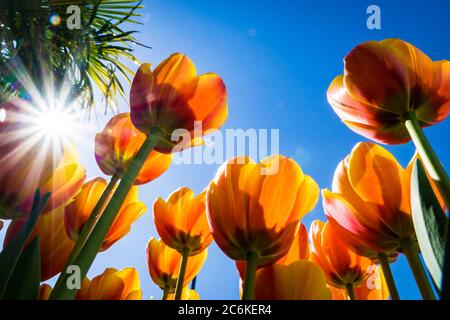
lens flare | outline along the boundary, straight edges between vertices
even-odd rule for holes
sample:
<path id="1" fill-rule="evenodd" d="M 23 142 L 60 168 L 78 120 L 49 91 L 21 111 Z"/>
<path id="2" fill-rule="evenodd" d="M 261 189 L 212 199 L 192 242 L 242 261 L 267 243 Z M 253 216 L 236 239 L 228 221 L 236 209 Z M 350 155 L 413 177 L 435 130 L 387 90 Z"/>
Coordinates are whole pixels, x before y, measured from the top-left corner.
<path id="1" fill-rule="evenodd" d="M 62 20 L 60 16 L 58 14 L 54 13 L 55 14 L 50 15 L 49 20 L 50 24 L 54 26 L 58 26 L 60 25 Z"/>

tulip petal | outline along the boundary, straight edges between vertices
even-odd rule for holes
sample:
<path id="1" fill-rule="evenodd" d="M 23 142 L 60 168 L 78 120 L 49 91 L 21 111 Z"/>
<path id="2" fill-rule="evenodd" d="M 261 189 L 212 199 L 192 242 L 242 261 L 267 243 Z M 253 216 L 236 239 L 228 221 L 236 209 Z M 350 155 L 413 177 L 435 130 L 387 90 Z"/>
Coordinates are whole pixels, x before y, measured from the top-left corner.
<path id="1" fill-rule="evenodd" d="M 375 41 L 371 41 L 360 45 L 353 49 L 344 59 L 345 65 L 344 83 L 350 95 L 355 99 L 366 102 L 374 107 L 399 114 L 403 114 L 409 110 L 410 100 L 410 95 L 409 88 L 410 84 L 408 68 L 404 64 L 396 55 L 386 50 L 386 46 L 381 43 Z"/>
<path id="2" fill-rule="evenodd" d="M 361 198 L 368 202 L 380 206 L 379 216 L 389 228 L 398 234 L 403 236 L 405 221 L 404 213 L 408 215 L 411 211 L 409 202 L 410 186 L 405 184 L 405 171 L 397 161 L 393 155 L 383 148 L 375 144 L 369 143 L 359 143 L 353 150 L 349 160 L 349 166 L 348 173 L 351 185 Z M 411 220 L 409 217 L 405 220 Z M 407 232 L 410 232 L 410 227 Z"/>
<path id="3" fill-rule="evenodd" d="M 344 76 L 339 74 L 332 82 L 328 90 L 327 95 L 328 101 L 331 105 L 336 113 L 343 121 L 352 122 L 374 127 L 384 127 L 388 124 L 394 125 L 399 122 L 400 118 L 398 114 L 385 110 L 380 109 L 363 101 L 354 98 L 350 96 L 344 84 Z"/>
<path id="4" fill-rule="evenodd" d="M 160 64 L 154 71 L 155 83 L 158 88 L 158 100 L 162 100 L 167 103 L 167 107 L 171 105 L 178 97 L 180 92 L 184 86 L 196 76 L 196 70 L 195 66 L 188 56 L 176 52 Z"/>
<path id="5" fill-rule="evenodd" d="M 330 292 L 326 285 L 325 277 L 322 270 L 318 266 L 311 262 L 307 261 L 297 261 L 287 266 L 274 264 L 273 266 L 261 269 L 257 271 L 255 285 L 255 298 L 258 300 L 329 300 L 331 296 Z"/>
<path id="6" fill-rule="evenodd" d="M 131 118 L 134 125 L 143 133 L 147 133 L 150 128 L 156 124 L 156 117 L 152 108 L 152 104 L 156 99 L 154 91 L 155 82 L 154 77 L 151 71 L 151 64 L 142 64 L 137 71 L 132 84 L 130 96 L 130 102 Z"/>
<path id="7" fill-rule="evenodd" d="M 211 129 L 218 129 L 224 124 L 228 116 L 227 93 L 225 85 L 222 79 L 216 74 L 209 73 L 209 74 L 202 75 L 194 79 L 188 84 L 184 90 L 183 95 L 189 108 L 193 111 L 196 121 L 202 121 L 202 131 L 207 132 Z"/>

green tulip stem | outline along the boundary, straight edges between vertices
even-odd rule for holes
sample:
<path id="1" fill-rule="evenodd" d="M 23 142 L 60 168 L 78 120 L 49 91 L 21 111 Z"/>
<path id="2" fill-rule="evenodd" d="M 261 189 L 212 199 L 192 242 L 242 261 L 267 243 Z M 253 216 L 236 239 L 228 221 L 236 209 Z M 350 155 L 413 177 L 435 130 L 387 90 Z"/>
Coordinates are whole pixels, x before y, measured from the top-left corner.
<path id="1" fill-rule="evenodd" d="M 448 175 L 441 163 L 424 133 L 420 124 L 414 112 L 407 113 L 405 125 L 411 137 L 428 173 L 434 181 L 447 207 L 450 208 L 450 180 Z"/>
<path id="2" fill-rule="evenodd" d="M 354 287 L 353 283 L 347 283 L 345 286 L 349 300 L 356 300 Z"/>
<path id="3" fill-rule="evenodd" d="M 184 281 L 190 252 L 190 248 L 184 248 L 182 254 L 182 259 L 180 268 L 177 280 L 175 295 L 175 300 L 181 300 L 184 285 Z"/>
<path id="4" fill-rule="evenodd" d="M 258 254 L 255 252 L 250 251 L 247 255 L 247 260 L 245 276 L 243 287 L 242 301 L 243 300 L 254 300 L 254 294 L 255 284 L 256 272 L 258 264 Z"/>
<path id="5" fill-rule="evenodd" d="M 168 285 L 166 285 L 163 291 L 163 295 L 161 300 L 167 300 L 168 296 L 170 292 L 170 286 Z"/>
<path id="6" fill-rule="evenodd" d="M 399 294 L 396 286 L 390 266 L 387 256 L 385 253 L 379 253 L 378 256 L 386 282 L 392 300 L 400 300 Z"/>
<path id="7" fill-rule="evenodd" d="M 419 255 L 418 246 L 413 240 L 409 239 L 405 239 L 402 243 L 402 248 L 410 266 L 417 284 L 419 288 L 421 294 L 424 300 L 436 300 L 433 290 L 429 281 L 425 270 L 420 260 Z"/>
<path id="8" fill-rule="evenodd" d="M 87 273 L 102 245 L 106 236 L 131 188 L 135 181 L 145 161 L 150 153 L 156 145 L 161 135 L 161 130 L 155 127 L 150 130 L 147 138 L 124 174 L 120 182 L 111 199 L 106 206 L 99 218 L 94 228 L 72 264 L 79 268 L 79 277 L 83 280 Z M 50 299 L 72 300 L 78 291 L 77 289 L 69 289 L 68 285 L 68 281 L 72 274 L 63 271 L 59 277 L 51 294 Z"/>

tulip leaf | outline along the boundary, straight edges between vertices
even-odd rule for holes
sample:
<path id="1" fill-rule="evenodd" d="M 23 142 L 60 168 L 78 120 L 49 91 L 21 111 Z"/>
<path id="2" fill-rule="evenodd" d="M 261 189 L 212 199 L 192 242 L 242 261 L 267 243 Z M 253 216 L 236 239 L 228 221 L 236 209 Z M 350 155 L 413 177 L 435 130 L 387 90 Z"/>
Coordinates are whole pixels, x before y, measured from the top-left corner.
<path id="1" fill-rule="evenodd" d="M 4 299 L 9 300 L 37 300 L 39 296 L 40 278 L 40 254 L 39 237 L 36 237 L 23 251 L 10 278 L 5 294 Z"/>
<path id="2" fill-rule="evenodd" d="M 32 208 L 26 222 L 14 236 L 0 254 L 0 299 L 3 299 L 11 276 L 24 250 L 26 244 L 32 232 L 40 214 L 46 203 L 50 195 L 49 193 L 45 194 L 42 198 L 38 189 L 35 194 Z"/>
<path id="3" fill-rule="evenodd" d="M 446 226 L 448 220 L 439 202 L 434 193 L 423 166 L 419 160 L 416 160 L 413 170 L 411 184 L 411 201 L 413 222 L 419 244 L 425 263 L 436 286 L 440 293 L 440 286 L 442 279 L 444 259 L 444 253 Z"/>

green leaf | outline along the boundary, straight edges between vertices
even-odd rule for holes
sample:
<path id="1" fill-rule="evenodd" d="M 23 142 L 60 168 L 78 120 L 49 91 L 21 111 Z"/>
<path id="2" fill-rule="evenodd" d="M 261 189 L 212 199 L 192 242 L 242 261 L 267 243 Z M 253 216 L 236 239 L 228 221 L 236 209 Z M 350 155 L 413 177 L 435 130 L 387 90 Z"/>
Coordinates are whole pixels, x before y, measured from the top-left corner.
<path id="1" fill-rule="evenodd" d="M 411 185 L 411 196 L 412 214 L 413 222 L 419 244 L 425 263 L 436 286 L 439 292 L 442 278 L 444 259 L 445 234 L 446 230 L 447 218 L 440 205 L 434 193 L 423 166 L 419 160 L 416 160 L 413 170 Z"/>
<path id="2" fill-rule="evenodd" d="M 39 190 L 37 190 L 35 195 L 31 212 L 26 222 L 20 230 L 19 230 L 0 254 L 0 300 L 3 299 L 11 277 L 28 240 L 40 214 L 46 203 L 50 195 L 49 193 L 45 194 L 41 199 Z"/>
<path id="3" fill-rule="evenodd" d="M 13 273 L 10 278 L 5 294 L 4 299 L 9 300 L 36 300 L 39 298 L 40 276 L 40 254 L 39 237 L 36 237 L 24 250 L 17 263 Z"/>

